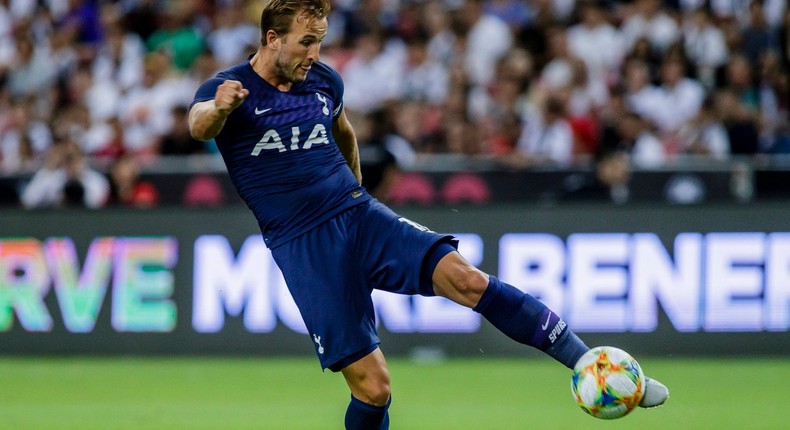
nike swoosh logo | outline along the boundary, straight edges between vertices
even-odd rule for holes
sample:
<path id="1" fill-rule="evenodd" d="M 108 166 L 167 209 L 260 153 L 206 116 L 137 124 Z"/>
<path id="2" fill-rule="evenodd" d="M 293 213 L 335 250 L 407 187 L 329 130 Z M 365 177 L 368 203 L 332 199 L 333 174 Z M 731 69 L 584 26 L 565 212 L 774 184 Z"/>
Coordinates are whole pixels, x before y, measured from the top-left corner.
<path id="1" fill-rule="evenodd" d="M 265 113 L 271 110 L 271 108 L 266 108 L 268 109 L 259 110 L 256 106 L 255 110 L 255 114 L 258 115 Z"/>
<path id="2" fill-rule="evenodd" d="M 543 330 L 545 331 L 548 327 L 551 317 L 552 313 L 550 311 L 549 314 L 545 323 L 541 325 L 542 329 Z"/>

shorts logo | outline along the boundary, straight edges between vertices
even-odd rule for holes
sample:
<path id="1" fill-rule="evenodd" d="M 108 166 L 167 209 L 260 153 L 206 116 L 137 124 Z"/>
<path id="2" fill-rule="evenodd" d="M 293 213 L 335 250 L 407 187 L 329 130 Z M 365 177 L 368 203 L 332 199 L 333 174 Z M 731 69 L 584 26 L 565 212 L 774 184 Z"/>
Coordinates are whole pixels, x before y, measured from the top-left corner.
<path id="1" fill-rule="evenodd" d="M 314 334 L 313 333 L 313 338 L 314 342 L 318 345 L 318 353 L 322 355 L 324 352 L 324 348 L 321 344 L 321 337 Z"/>

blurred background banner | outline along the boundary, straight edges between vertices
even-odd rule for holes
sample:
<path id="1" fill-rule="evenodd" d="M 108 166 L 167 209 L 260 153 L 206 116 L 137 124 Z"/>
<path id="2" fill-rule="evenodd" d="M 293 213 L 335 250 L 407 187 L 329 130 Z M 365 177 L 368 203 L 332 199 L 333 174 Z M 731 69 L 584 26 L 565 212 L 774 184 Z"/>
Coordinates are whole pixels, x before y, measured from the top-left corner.
<path id="1" fill-rule="evenodd" d="M 790 230 L 787 223 L 788 203 L 766 203 L 757 210 L 751 205 L 722 204 L 699 206 L 633 204 L 615 207 L 605 204 L 584 203 L 555 206 L 519 205 L 400 207 L 399 213 L 436 231 L 455 233 L 461 240 L 460 252 L 476 265 L 537 296 L 563 315 L 568 324 L 593 344 L 611 343 L 662 354 L 790 354 Z M 252 216 L 241 205 L 218 209 L 82 210 L 46 211 L 4 210 L 0 227 L 0 354 L 57 353 L 310 355 L 310 341 L 280 273 L 263 244 Z M 499 334 L 474 312 L 438 298 L 410 297 L 374 292 L 379 325 L 387 352 L 395 355 L 427 350 L 460 355 L 523 353 L 524 349 Z"/>

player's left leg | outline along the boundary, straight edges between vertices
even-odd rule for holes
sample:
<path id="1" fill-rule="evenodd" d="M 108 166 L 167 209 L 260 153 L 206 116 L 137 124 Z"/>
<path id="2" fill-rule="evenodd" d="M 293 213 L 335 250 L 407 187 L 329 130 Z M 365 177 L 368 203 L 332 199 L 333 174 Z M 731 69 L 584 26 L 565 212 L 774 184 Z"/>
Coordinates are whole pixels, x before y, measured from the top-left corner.
<path id="1" fill-rule="evenodd" d="M 471 308 L 482 315 L 498 329 L 513 340 L 539 349 L 563 364 L 572 369 L 580 357 L 589 349 L 558 315 L 534 297 L 481 271 L 470 264 L 456 251 L 448 246 L 441 245 L 426 258 L 434 260 L 438 259 L 432 274 L 434 292 L 455 302 Z M 668 391 L 664 385 L 652 378 L 646 384 L 646 393 L 641 406 L 646 407 L 660 406 L 668 396 Z"/>
<path id="2" fill-rule="evenodd" d="M 481 314 L 498 329 L 512 339 L 543 351 L 571 369 L 581 356 L 589 349 L 570 329 L 558 315 L 534 297 L 481 271 L 470 264 L 457 251 L 451 251 L 441 258 L 436 266 L 432 276 L 435 293 L 468 307 Z"/>

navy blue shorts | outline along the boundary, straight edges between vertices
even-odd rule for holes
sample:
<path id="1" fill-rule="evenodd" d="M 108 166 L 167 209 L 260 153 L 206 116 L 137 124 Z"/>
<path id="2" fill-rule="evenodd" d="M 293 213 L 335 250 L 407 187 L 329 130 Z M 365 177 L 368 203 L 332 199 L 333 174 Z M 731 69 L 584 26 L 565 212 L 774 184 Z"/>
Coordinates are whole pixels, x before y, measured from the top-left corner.
<path id="1" fill-rule="evenodd" d="M 401 294 L 434 296 L 430 275 L 441 257 L 458 247 L 453 236 L 438 234 L 400 216 L 375 199 L 348 209 L 306 233 L 271 250 L 272 254 L 302 315 L 322 367 L 337 371 L 372 352 L 381 343 L 376 330 L 371 291 L 377 289 Z"/>

